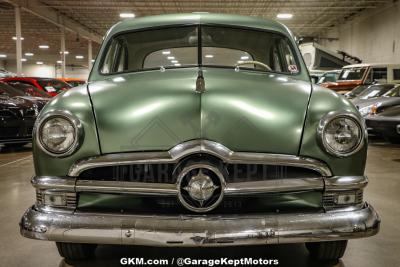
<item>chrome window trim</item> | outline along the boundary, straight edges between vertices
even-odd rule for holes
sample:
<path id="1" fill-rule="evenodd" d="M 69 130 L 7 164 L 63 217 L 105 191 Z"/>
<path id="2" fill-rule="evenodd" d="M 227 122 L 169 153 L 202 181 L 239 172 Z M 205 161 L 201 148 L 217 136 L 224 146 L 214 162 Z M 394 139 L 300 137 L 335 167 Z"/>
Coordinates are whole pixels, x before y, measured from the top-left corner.
<path id="1" fill-rule="evenodd" d="M 324 177 L 331 177 L 332 173 L 329 167 L 324 163 L 316 159 L 305 157 L 292 155 L 264 153 L 246 152 L 235 152 L 231 150 L 223 145 L 213 141 L 207 140 L 192 140 L 177 145 L 168 151 L 154 152 L 143 152 L 121 153 L 109 154 L 92 157 L 78 161 L 69 168 L 68 176 L 76 177 L 84 171 L 92 168 L 122 165 L 160 163 L 176 163 L 181 159 L 192 154 L 199 153 L 206 153 L 217 157 L 226 163 L 261 164 L 267 164 L 307 168 L 319 172 Z"/>
<path id="2" fill-rule="evenodd" d="M 323 150 L 332 155 L 341 158 L 350 156 L 356 153 L 364 146 L 364 142 L 367 135 L 366 131 L 365 122 L 360 120 L 360 118 L 353 113 L 346 111 L 332 111 L 323 116 L 318 125 L 317 130 L 317 139 L 320 146 Z M 328 145 L 323 137 L 324 132 L 326 127 L 330 122 L 337 118 L 348 118 L 354 121 L 360 127 L 361 137 L 356 147 L 352 151 L 345 153 L 340 153 L 334 150 Z"/>
<path id="3" fill-rule="evenodd" d="M 34 133 L 35 141 L 38 147 L 47 154 L 51 156 L 60 158 L 65 157 L 71 155 L 82 145 L 84 137 L 84 131 L 83 126 L 80 120 L 74 115 L 70 112 L 66 110 L 52 110 L 48 112 L 43 116 L 40 116 L 36 122 L 34 128 Z M 40 137 L 41 129 L 45 122 L 54 117 L 60 117 L 69 121 L 73 125 L 74 129 L 75 140 L 69 148 L 65 151 L 61 153 L 56 153 L 49 150 L 46 147 L 42 142 Z"/>

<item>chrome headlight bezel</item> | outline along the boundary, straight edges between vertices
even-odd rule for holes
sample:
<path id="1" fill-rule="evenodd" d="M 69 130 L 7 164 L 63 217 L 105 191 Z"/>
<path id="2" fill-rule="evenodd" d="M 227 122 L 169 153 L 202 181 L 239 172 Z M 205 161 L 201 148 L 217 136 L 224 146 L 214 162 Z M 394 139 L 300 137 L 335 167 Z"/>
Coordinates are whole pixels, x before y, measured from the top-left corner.
<path id="1" fill-rule="evenodd" d="M 330 112 L 323 117 L 320 121 L 317 130 L 317 136 L 318 142 L 321 148 L 328 153 L 333 156 L 341 158 L 350 156 L 358 152 L 364 146 L 366 135 L 366 129 L 364 121 L 359 118 L 356 114 L 350 112 L 344 111 L 336 111 L 334 112 Z M 351 151 L 344 153 L 333 149 L 326 141 L 324 137 L 326 128 L 332 121 L 339 118 L 344 118 L 352 120 L 359 128 L 360 133 L 360 137 L 356 145 Z"/>
<path id="2" fill-rule="evenodd" d="M 36 121 L 34 129 L 35 142 L 40 149 L 47 154 L 51 156 L 60 158 L 65 157 L 71 155 L 76 152 L 81 145 L 84 137 L 84 132 L 82 124 L 78 118 L 74 115 L 68 111 L 64 110 L 55 110 L 47 112 Z M 60 152 L 56 152 L 46 146 L 42 139 L 41 134 L 43 127 L 47 121 L 55 118 L 61 118 L 66 120 L 71 124 L 74 129 L 74 140 L 70 146 L 65 150 Z"/>

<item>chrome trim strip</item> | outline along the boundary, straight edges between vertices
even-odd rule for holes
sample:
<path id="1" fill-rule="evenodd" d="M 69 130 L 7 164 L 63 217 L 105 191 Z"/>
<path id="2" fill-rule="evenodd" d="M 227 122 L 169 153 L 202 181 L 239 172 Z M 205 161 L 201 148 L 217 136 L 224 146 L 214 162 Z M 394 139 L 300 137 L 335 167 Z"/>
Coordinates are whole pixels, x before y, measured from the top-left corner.
<path id="1" fill-rule="evenodd" d="M 76 212 L 72 214 L 48 213 L 38 211 L 33 208 L 28 209 L 23 216 L 20 223 L 20 234 L 27 238 L 65 242 L 108 244 L 190 247 L 223 246 L 311 242 L 338 240 L 367 237 L 378 233 L 380 224 L 380 218 L 372 206 L 366 205 L 361 209 L 353 211 L 286 214 L 235 215 L 161 216 L 123 215 L 80 213 Z"/>
<path id="2" fill-rule="evenodd" d="M 76 184 L 76 192 L 91 192 L 114 193 L 120 193 L 142 195 L 177 195 L 178 191 L 175 184 L 155 183 L 128 182 L 105 181 L 85 180 L 78 180 Z"/>
<path id="3" fill-rule="evenodd" d="M 31 184 L 32 184 L 34 188 L 38 189 L 49 190 L 72 191 L 76 190 L 75 189 L 75 186 L 76 178 L 66 177 L 44 176 L 34 176 L 31 180 Z"/>
<path id="4" fill-rule="evenodd" d="M 234 152 L 221 144 L 207 140 L 193 140 L 179 144 L 168 151 L 158 152 L 138 152 L 128 153 L 108 154 L 89 158 L 78 161 L 70 168 L 68 175 L 74 177 L 79 176 L 79 174 L 86 170 L 97 167 L 105 167 L 109 166 L 151 163 L 176 163 L 182 158 L 195 153 L 206 153 L 217 157 L 227 163 L 240 163 L 269 164 L 286 166 L 301 167 L 310 169 L 319 172 L 322 176 L 327 177 L 332 176 L 332 172 L 326 164 L 315 159 L 291 155 L 244 152 Z"/>
<path id="5" fill-rule="evenodd" d="M 259 181 L 247 182 L 233 183 L 227 184 L 227 187 L 225 189 L 225 195 L 246 195 L 251 194 L 272 193 L 276 193 L 300 191 L 324 190 L 324 184 L 323 179 L 317 178 L 304 178 L 302 179 L 283 179 L 275 180 Z"/>
<path id="6" fill-rule="evenodd" d="M 362 189 L 366 187 L 368 183 L 368 179 L 367 176 L 336 176 L 324 179 L 325 183 L 325 190 L 328 191 L 334 191 L 353 190 Z"/>
<path id="7" fill-rule="evenodd" d="M 55 183 L 48 177 L 36 177 L 34 186 L 38 189 L 65 190 L 69 191 L 82 192 L 118 193 L 144 195 L 171 195 L 178 196 L 178 184 L 154 183 L 133 182 L 117 181 L 80 180 L 76 180 L 76 185 L 71 185 L 70 179 L 67 180 L 65 185 L 60 184 L 62 179 L 54 179 Z M 265 193 L 273 193 L 286 192 L 303 191 L 320 190 L 324 190 L 324 181 L 320 178 L 301 178 L 299 179 L 284 179 L 234 183 L 228 183 L 224 189 L 224 195 L 260 194 Z"/>
<path id="8" fill-rule="evenodd" d="M 366 176 L 337 176 L 323 179 L 319 178 L 278 179 L 274 180 L 254 181 L 234 183 L 227 183 L 223 194 L 231 195 L 269 193 L 314 190 L 336 191 L 351 190 L 357 190 L 362 189 L 367 185 L 368 181 Z M 124 193 L 130 194 L 149 195 L 178 195 L 178 184 L 133 182 L 117 181 L 79 180 L 69 177 L 63 177 L 65 178 L 44 176 L 42 177 L 32 177 L 32 185 L 37 189 L 84 192 Z"/>

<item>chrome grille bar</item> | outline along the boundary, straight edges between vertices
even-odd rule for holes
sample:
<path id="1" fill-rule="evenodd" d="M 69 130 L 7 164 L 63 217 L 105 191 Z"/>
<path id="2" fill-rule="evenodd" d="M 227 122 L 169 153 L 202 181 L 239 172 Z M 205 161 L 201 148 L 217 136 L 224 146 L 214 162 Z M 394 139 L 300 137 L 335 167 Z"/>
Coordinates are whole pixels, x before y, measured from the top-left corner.
<path id="1" fill-rule="evenodd" d="M 254 182 L 228 183 L 224 191 L 224 195 L 233 195 L 254 194 L 288 192 L 297 191 L 305 191 L 322 190 L 324 187 L 324 183 L 322 179 L 314 178 L 304 178 L 302 179 L 290 179 L 270 180 Z M 173 184 L 155 183 L 125 182 L 86 180 L 78 180 L 76 183 L 76 192 L 91 192 L 114 193 L 118 193 L 142 195 L 178 195 L 178 190 L 177 185 Z"/>
<path id="2" fill-rule="evenodd" d="M 128 153 L 110 154 L 88 158 L 77 162 L 70 168 L 68 176 L 76 177 L 84 171 L 92 168 L 123 165 L 161 163 L 175 163 L 187 156 L 198 153 L 206 153 L 220 158 L 223 162 L 228 163 L 259 164 L 265 164 L 298 167 L 310 169 L 319 172 L 324 177 L 328 177 L 332 176 L 331 170 L 326 164 L 315 159 L 290 155 L 278 154 L 243 152 L 234 152 L 221 144 L 207 140 L 193 140 L 179 144 L 168 151 L 156 152 L 140 152 Z"/>

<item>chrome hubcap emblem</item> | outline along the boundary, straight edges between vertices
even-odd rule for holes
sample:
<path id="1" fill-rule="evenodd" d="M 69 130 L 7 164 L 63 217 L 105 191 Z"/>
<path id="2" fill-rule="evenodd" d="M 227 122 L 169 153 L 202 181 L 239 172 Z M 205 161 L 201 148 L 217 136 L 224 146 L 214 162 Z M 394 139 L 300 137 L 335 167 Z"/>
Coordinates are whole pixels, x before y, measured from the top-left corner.
<path id="1" fill-rule="evenodd" d="M 213 194 L 216 189 L 220 187 L 215 185 L 214 184 L 211 178 L 203 173 L 202 169 L 199 169 L 199 171 L 197 175 L 192 176 L 189 182 L 188 186 L 184 187 L 183 189 L 188 192 L 189 195 L 194 199 L 200 202 L 200 205 L 203 206 L 204 201 L 208 200 Z"/>
<path id="2" fill-rule="evenodd" d="M 182 205 L 189 210 L 197 212 L 207 212 L 217 207 L 223 199 L 223 194 L 225 186 L 225 181 L 221 171 L 216 165 L 205 163 L 192 163 L 185 167 L 179 174 L 177 183 L 178 197 Z"/>

